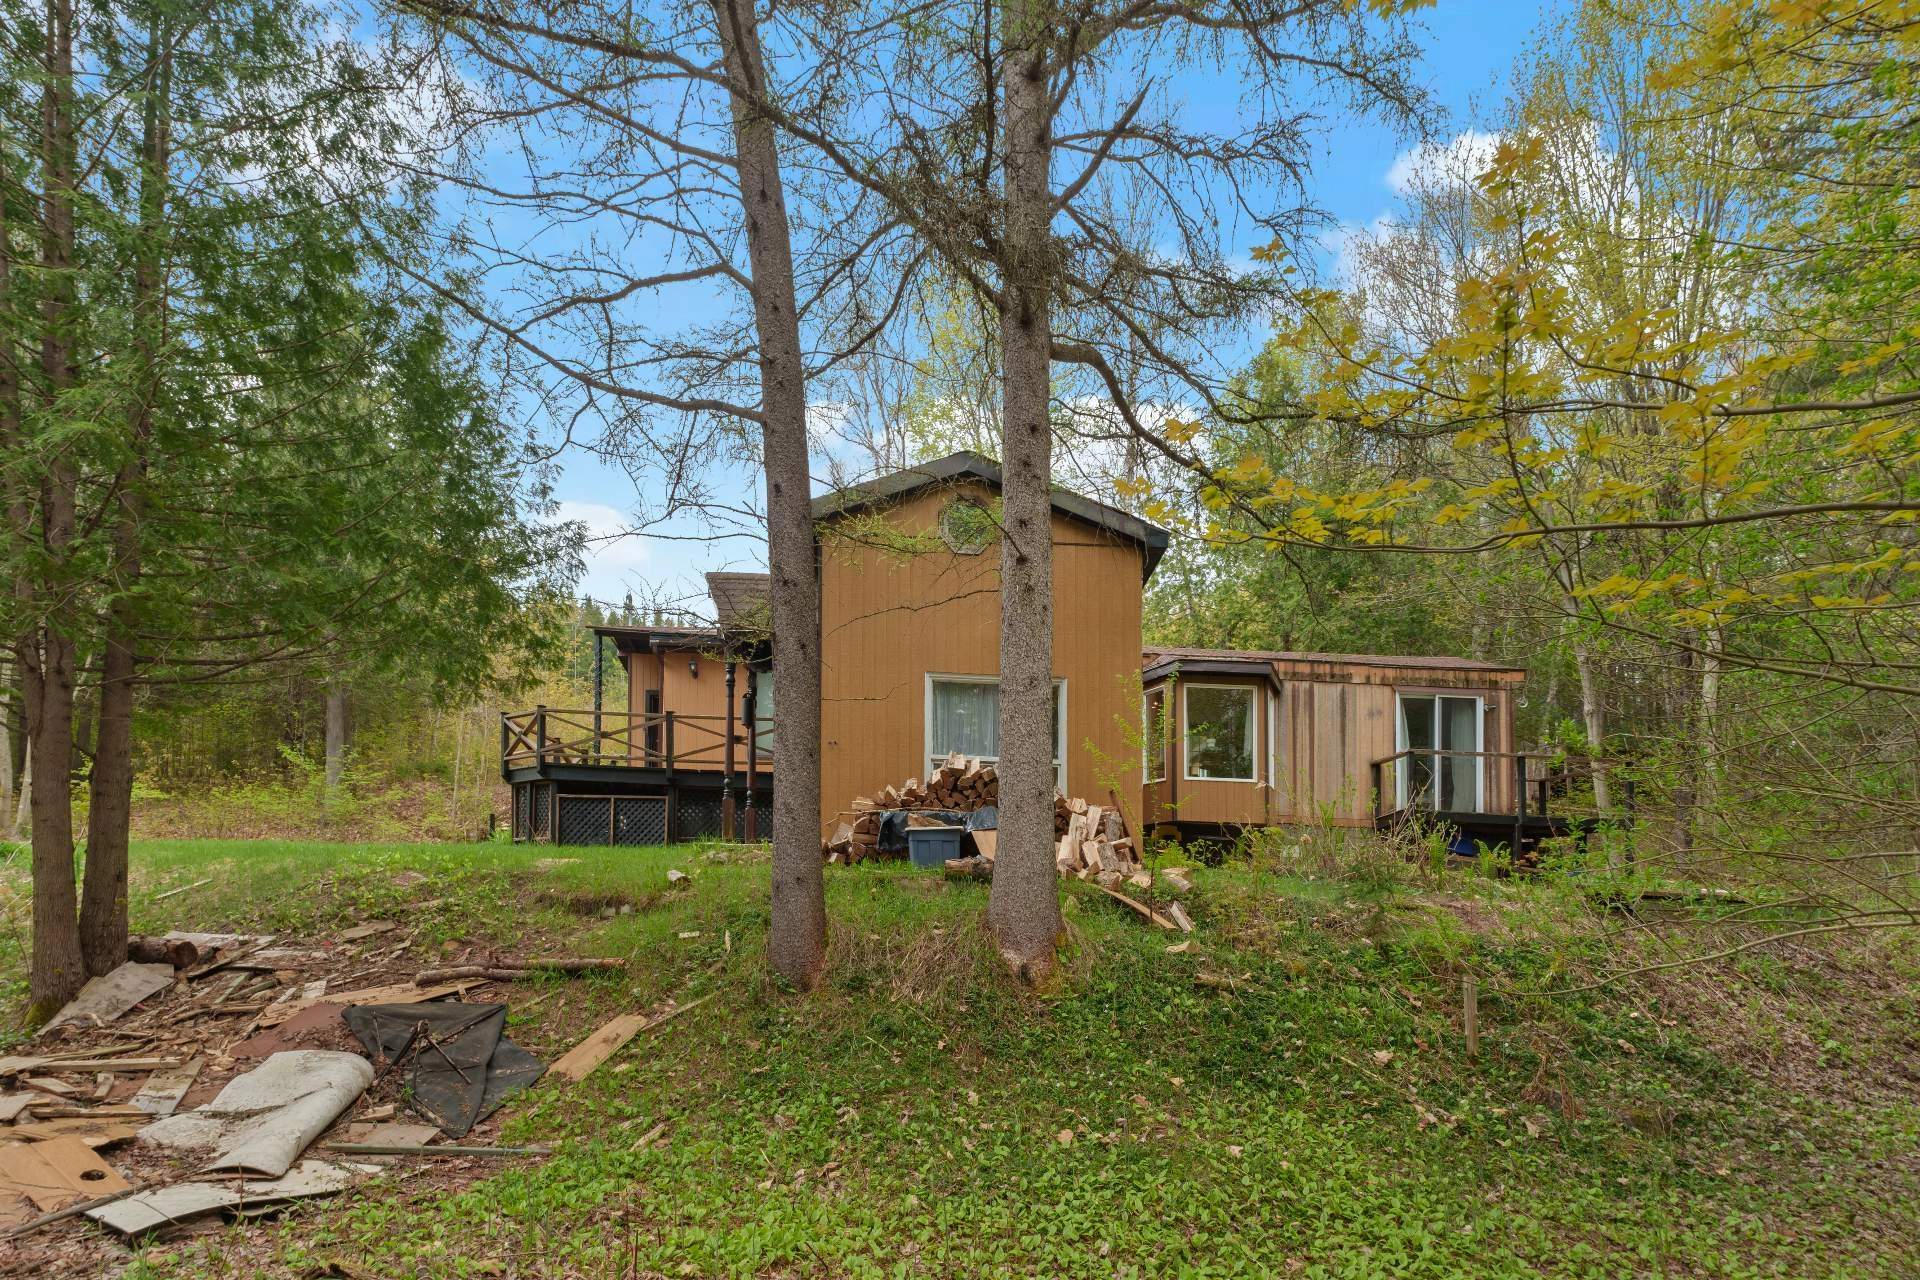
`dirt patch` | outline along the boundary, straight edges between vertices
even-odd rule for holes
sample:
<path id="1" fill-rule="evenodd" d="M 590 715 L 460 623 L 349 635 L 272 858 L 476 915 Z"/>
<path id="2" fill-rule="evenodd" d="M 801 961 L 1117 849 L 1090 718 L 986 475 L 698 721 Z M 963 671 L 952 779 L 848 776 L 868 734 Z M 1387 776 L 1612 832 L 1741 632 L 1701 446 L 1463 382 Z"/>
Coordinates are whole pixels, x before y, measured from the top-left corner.
<path id="1" fill-rule="evenodd" d="M 633 894 L 620 890 L 602 891 L 575 890 L 571 891 L 543 890 L 534 896 L 537 903 L 581 917 L 606 919 L 647 912 L 659 905 L 663 895 L 657 893 Z"/>
<path id="2" fill-rule="evenodd" d="M 1450 914 L 1468 933 L 1481 938 L 1506 938 L 1511 932 L 1503 913 L 1483 902 L 1452 895 L 1428 894 L 1416 899 L 1417 905 Z"/>

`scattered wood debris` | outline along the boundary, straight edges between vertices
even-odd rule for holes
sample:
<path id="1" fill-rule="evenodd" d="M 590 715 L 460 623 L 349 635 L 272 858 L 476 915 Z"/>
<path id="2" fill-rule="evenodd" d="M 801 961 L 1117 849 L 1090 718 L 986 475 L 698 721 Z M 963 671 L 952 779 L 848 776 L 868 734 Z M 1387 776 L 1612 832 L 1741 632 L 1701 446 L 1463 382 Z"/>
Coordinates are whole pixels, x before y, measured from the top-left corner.
<path id="1" fill-rule="evenodd" d="M 575 1084 L 585 1078 L 642 1031 L 652 1029 L 711 998 L 709 994 L 656 1015 L 636 1014 L 618 1016 L 602 1026 L 551 1066 L 551 1073 Z"/>
<path id="2" fill-rule="evenodd" d="M 174 980 L 174 968 L 171 963 L 145 964 L 129 961 L 107 974 L 90 980 L 73 1000 L 59 1011 L 40 1031 L 41 1037 L 68 1024 L 103 1026 L 116 1020 L 142 1001 L 171 985 Z"/>
<path id="3" fill-rule="evenodd" d="M 133 960 L 87 985 L 26 1050 L 0 1055 L 0 1240 L 45 1231 L 39 1249 L 71 1251 L 79 1235 L 53 1240 L 51 1228 L 84 1217 L 133 1236 L 211 1211 L 250 1217 L 287 1201 L 337 1193 L 380 1170 L 356 1154 L 309 1159 L 331 1138 L 397 1147 L 402 1163 L 459 1151 L 430 1144 L 434 1130 L 415 1124 L 348 1127 L 350 1120 L 392 1119 L 397 1100 L 418 1111 L 398 1073 L 377 1079 L 342 1015 L 361 1004 L 417 1005 L 537 973 L 588 973 L 622 968 L 623 960 L 550 955 L 466 965 L 450 981 L 425 968 L 404 923 L 370 921 L 326 940 L 182 931 L 131 940 Z M 480 1154 L 517 1155 L 520 1151 L 482 1145 Z M 209 1161 L 245 1171 L 208 1173 Z M 333 1075 L 310 1064 L 339 1063 Z"/>

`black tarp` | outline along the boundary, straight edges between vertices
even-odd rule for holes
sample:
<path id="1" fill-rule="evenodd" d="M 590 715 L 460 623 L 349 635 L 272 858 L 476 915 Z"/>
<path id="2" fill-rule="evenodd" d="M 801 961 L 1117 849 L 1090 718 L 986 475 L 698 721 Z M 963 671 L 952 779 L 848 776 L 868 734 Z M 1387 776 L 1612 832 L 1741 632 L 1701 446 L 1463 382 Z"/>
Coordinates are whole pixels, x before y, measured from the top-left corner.
<path id="1" fill-rule="evenodd" d="M 344 1011 L 344 1020 L 382 1071 L 403 1061 L 408 1066 L 413 1105 L 429 1117 L 450 1137 L 464 1137 L 477 1122 L 494 1112 L 511 1095 L 533 1084 L 547 1068 L 537 1057 L 504 1037 L 507 1005 L 450 1002 L 353 1006 Z"/>

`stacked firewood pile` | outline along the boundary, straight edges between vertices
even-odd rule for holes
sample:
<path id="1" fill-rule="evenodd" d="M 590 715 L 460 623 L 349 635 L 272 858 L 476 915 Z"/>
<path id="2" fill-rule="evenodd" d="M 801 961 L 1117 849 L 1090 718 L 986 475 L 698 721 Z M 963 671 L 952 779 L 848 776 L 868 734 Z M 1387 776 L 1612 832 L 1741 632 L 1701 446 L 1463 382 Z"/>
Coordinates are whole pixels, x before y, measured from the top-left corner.
<path id="1" fill-rule="evenodd" d="M 932 812 L 967 813 L 998 804 L 998 783 L 995 769 L 975 758 L 953 754 L 925 782 L 913 777 L 899 786 L 887 785 L 874 797 L 858 796 L 823 848 L 828 863 L 853 863 L 881 855 L 879 845 L 882 816 L 889 811 L 906 810 L 908 826 L 939 825 Z M 904 856 L 900 850 L 886 856 Z"/>
<path id="2" fill-rule="evenodd" d="M 998 803 L 999 784 L 994 766 L 955 754 L 923 782 L 913 778 L 898 786 L 883 787 L 876 797 L 857 797 L 832 837 L 825 842 L 824 853 L 828 863 L 853 863 L 880 855 L 881 825 L 887 812 L 905 810 L 907 827 L 939 824 L 933 814 L 941 812 L 968 814 Z M 1139 852 L 1118 808 L 1055 795 L 1056 863 L 1062 875 L 1097 881 L 1109 889 L 1130 878 L 1144 881 Z M 994 830 L 975 830 L 971 834 L 977 853 L 964 861 L 975 874 L 990 870 L 997 842 Z"/>
<path id="3" fill-rule="evenodd" d="M 1118 808 L 1095 805 L 1081 799 L 1055 796 L 1056 865 L 1061 875 L 1095 881 L 1106 888 L 1115 888 L 1123 881 L 1135 881 L 1140 888 L 1151 883 L 1141 864 L 1139 853 Z"/>

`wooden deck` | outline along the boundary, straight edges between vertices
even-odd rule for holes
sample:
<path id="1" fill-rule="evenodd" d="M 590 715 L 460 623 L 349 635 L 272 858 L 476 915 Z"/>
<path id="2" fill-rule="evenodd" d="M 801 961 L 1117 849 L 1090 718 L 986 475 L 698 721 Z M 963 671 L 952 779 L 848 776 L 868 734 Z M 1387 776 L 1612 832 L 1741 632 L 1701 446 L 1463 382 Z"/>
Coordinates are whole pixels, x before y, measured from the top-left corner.
<path id="1" fill-rule="evenodd" d="M 771 829 L 772 760 L 761 755 L 751 726 L 731 716 L 685 716 L 670 712 L 650 714 L 537 707 L 531 711 L 501 714 L 501 777 L 512 787 L 512 838 L 558 844 L 651 845 L 705 838 L 754 840 Z"/>
<path id="2" fill-rule="evenodd" d="M 1516 862 L 1536 860 L 1542 841 L 1570 837 L 1582 841 L 1604 821 L 1599 814 L 1564 801 L 1574 789 L 1579 763 L 1557 754 L 1516 752 L 1474 752 L 1421 749 L 1404 751 L 1371 762 L 1371 779 L 1375 827 L 1386 832 L 1416 826 L 1450 832 L 1459 843 L 1509 850 Z M 1632 787 L 1626 785 L 1624 823 L 1632 824 Z"/>

